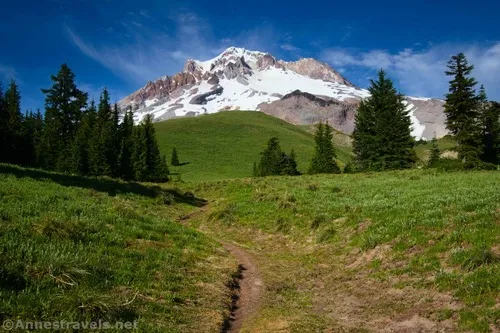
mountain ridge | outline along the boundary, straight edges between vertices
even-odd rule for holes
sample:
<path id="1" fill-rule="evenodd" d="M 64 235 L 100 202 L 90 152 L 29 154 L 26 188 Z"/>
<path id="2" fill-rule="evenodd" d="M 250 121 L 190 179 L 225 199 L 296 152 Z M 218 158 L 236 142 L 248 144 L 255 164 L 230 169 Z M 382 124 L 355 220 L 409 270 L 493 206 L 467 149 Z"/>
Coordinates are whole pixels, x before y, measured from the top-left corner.
<path id="1" fill-rule="evenodd" d="M 140 121 L 146 114 L 152 114 L 156 121 L 186 116 L 194 116 L 228 110 L 250 110 L 261 111 L 298 125 L 306 125 L 312 122 L 329 121 L 334 128 L 347 134 L 352 133 L 357 106 L 361 100 L 370 96 L 369 91 L 357 87 L 326 63 L 310 58 L 303 58 L 296 61 L 282 61 L 268 53 L 236 47 L 230 47 L 214 58 L 204 61 L 188 59 L 181 72 L 171 76 L 163 76 L 156 80 L 147 82 L 146 85 L 120 101 L 119 105 L 123 110 L 132 106 L 136 116 L 136 121 Z M 443 101 L 435 99 L 416 97 L 407 97 L 407 107 L 412 119 L 414 136 L 418 139 L 444 136 L 447 132 L 444 125 Z M 283 97 L 296 91 L 293 106 Z M 316 100 L 312 103 L 311 98 L 297 92 L 315 96 Z"/>

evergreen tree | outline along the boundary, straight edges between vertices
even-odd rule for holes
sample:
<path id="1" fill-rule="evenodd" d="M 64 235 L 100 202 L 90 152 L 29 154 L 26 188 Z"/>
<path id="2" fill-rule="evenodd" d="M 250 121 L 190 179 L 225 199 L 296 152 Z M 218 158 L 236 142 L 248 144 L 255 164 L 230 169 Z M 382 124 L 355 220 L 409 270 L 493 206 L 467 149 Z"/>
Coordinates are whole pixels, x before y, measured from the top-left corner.
<path id="1" fill-rule="evenodd" d="M 372 169 L 378 157 L 376 148 L 377 144 L 376 122 L 375 111 L 370 100 L 362 100 L 355 116 L 355 127 L 352 135 L 353 141 L 353 151 L 355 155 L 354 164 L 356 169 L 361 170 L 368 170 Z"/>
<path id="2" fill-rule="evenodd" d="M 114 125 L 111 106 L 109 100 L 109 94 L 106 88 L 104 89 L 100 97 L 95 124 L 92 133 L 91 140 L 89 146 L 89 164 L 90 174 L 95 175 L 99 175 L 112 176 L 113 174 L 114 141 Z"/>
<path id="3" fill-rule="evenodd" d="M 8 119 L 9 119 L 7 111 L 5 107 L 5 101 L 3 91 L 3 87 L 0 81 L 0 162 L 8 162 L 8 153 L 9 146 L 8 141 L 9 143 L 8 126 Z"/>
<path id="4" fill-rule="evenodd" d="M 22 155 L 20 162 L 21 164 L 30 166 L 34 166 L 36 161 L 35 152 L 35 141 L 34 137 L 36 130 L 35 128 L 36 124 L 36 120 L 35 116 L 31 110 L 26 113 L 22 124 L 21 139 L 20 143 L 21 147 Z"/>
<path id="5" fill-rule="evenodd" d="M 8 88 L 5 93 L 3 101 L 4 112 L 6 112 L 5 137 L 4 150 L 4 161 L 6 162 L 20 164 L 24 162 L 24 157 L 26 153 L 25 148 L 26 148 L 23 144 L 23 116 L 21 112 L 21 97 L 17 85 L 14 80 L 11 80 Z"/>
<path id="6" fill-rule="evenodd" d="M 258 176 L 280 175 L 282 166 L 283 156 L 279 143 L 279 138 L 273 137 L 267 142 L 267 147 L 261 154 L 261 159 L 257 167 L 258 172 Z"/>
<path id="7" fill-rule="evenodd" d="M 121 141 L 118 160 L 119 168 L 119 177 L 120 177 L 126 180 L 130 180 L 134 178 L 134 173 L 132 161 L 132 154 L 134 127 L 133 112 L 131 106 L 126 113 L 123 121 L 120 127 L 121 136 Z"/>
<path id="8" fill-rule="evenodd" d="M 496 164 L 500 164 L 500 103 L 496 102 L 491 102 L 484 110 L 484 112 L 481 117 L 482 121 L 482 129 L 483 137 L 482 135 L 483 150 L 481 158 L 484 162 L 489 163 Z"/>
<path id="9" fill-rule="evenodd" d="M 171 161 L 171 165 L 175 166 L 179 166 L 180 164 L 176 148 L 174 147 L 172 152 Z"/>
<path id="10" fill-rule="evenodd" d="M 369 90 L 372 96 L 361 102 L 355 121 L 355 129 L 353 133 L 353 145 L 357 163 L 357 168 L 363 170 L 385 170 L 410 168 L 416 162 L 416 155 L 413 149 L 415 142 L 411 134 L 411 122 L 409 114 L 404 103 L 403 96 L 396 91 L 391 80 L 387 78 L 385 73 L 382 69 L 378 74 L 378 81 L 372 81 Z"/>
<path id="11" fill-rule="evenodd" d="M 42 144 L 42 137 L 44 128 L 44 124 L 43 117 L 39 108 L 37 112 L 34 117 L 33 132 L 33 145 L 34 157 L 33 166 L 41 166 L 42 162 L 43 147 Z"/>
<path id="12" fill-rule="evenodd" d="M 333 136 L 332 129 L 328 123 L 323 124 L 320 122 L 316 131 L 315 136 L 316 147 L 315 148 L 315 154 L 313 158 L 309 169 L 309 173 L 313 174 L 322 173 L 340 173 L 340 169 L 336 162 L 336 153 L 333 144 Z"/>
<path id="13" fill-rule="evenodd" d="M 448 69 L 445 74 L 454 78 L 450 81 L 449 92 L 446 96 L 446 101 L 444 107 L 444 112 L 447 118 L 446 123 L 447 128 L 456 138 L 458 145 L 458 152 L 459 158 L 465 162 L 466 167 L 473 167 L 477 165 L 481 153 L 480 130 L 478 104 L 479 100 L 475 93 L 476 80 L 470 76 L 474 67 L 469 65 L 464 53 L 460 53 L 452 57 L 448 64 Z"/>
<path id="14" fill-rule="evenodd" d="M 439 161 L 440 157 L 440 151 L 438 146 L 436 137 L 434 135 L 434 137 L 431 142 L 430 156 L 428 161 L 427 164 L 428 167 L 435 167 Z"/>
<path id="15" fill-rule="evenodd" d="M 76 174 L 83 175 L 88 175 L 90 172 L 89 151 L 91 138 L 93 134 L 94 127 L 96 119 L 96 109 L 94 101 L 91 101 L 90 105 L 87 111 L 82 115 L 82 119 L 74 140 L 71 152 L 71 162 L 70 171 Z"/>
<path id="16" fill-rule="evenodd" d="M 282 152 L 280 166 L 280 174 L 283 175 L 288 175 L 293 176 L 300 175 L 300 173 L 297 168 L 296 155 L 293 149 L 292 148 L 290 155 L 288 155 Z"/>
<path id="17" fill-rule="evenodd" d="M 51 88 L 41 90 L 46 95 L 45 102 L 45 126 L 42 139 L 43 153 L 42 163 L 45 168 L 50 169 L 56 169 L 60 171 L 65 171 L 69 169 L 69 159 L 66 157 L 70 156 L 74 138 L 81 119 L 82 112 L 85 108 L 87 104 L 87 94 L 77 88 L 75 82 L 75 75 L 67 65 L 63 64 L 57 74 L 50 77 L 53 83 Z"/>
<path id="18" fill-rule="evenodd" d="M 157 143 L 155 131 L 152 120 L 152 116 L 148 114 L 135 131 L 135 141 L 133 157 L 133 163 L 136 180 L 145 181 L 166 182 L 168 178 L 169 171 L 166 162 L 165 156 L 161 156 Z"/>

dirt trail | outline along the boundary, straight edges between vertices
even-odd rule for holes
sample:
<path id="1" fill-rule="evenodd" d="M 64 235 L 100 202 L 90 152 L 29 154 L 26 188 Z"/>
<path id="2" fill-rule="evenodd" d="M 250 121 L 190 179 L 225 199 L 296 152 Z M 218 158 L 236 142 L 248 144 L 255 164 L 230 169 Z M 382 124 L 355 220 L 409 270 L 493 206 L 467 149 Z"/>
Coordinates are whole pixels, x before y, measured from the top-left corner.
<path id="1" fill-rule="evenodd" d="M 236 258 L 239 263 L 239 268 L 241 273 L 237 281 L 236 296 L 233 301 L 231 315 L 225 323 L 221 330 L 222 333 L 239 333 L 244 322 L 255 314 L 259 306 L 262 292 L 264 287 L 260 273 L 250 254 L 244 249 L 232 243 L 221 240 L 216 238 L 231 255 Z M 186 216 L 180 217 L 177 221 L 184 225 L 188 225 L 190 220 L 206 213 L 210 210 L 205 207 Z"/>
<path id="2" fill-rule="evenodd" d="M 238 282 L 239 284 L 238 296 L 234 302 L 232 314 L 222 331 L 224 333 L 235 333 L 240 332 L 242 326 L 245 320 L 249 318 L 255 313 L 259 306 L 261 294 L 263 289 L 263 285 L 258 268 L 253 261 L 250 254 L 240 247 L 231 243 L 220 241 L 223 246 L 227 250 L 239 261 L 241 270 L 241 277 Z"/>

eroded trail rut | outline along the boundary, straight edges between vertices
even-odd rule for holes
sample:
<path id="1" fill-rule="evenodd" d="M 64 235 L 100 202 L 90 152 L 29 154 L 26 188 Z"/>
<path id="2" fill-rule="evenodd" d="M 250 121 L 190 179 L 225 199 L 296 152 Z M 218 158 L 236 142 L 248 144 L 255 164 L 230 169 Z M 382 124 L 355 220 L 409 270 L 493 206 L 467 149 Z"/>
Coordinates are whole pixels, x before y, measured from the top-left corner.
<path id="1" fill-rule="evenodd" d="M 263 285 L 258 268 L 253 261 L 250 254 L 240 247 L 231 243 L 220 241 L 224 248 L 230 252 L 239 262 L 241 269 L 241 277 L 239 280 L 239 284 L 238 297 L 235 302 L 232 314 L 227 324 L 223 329 L 222 332 L 227 333 L 236 333 L 240 331 L 244 322 L 252 317 L 256 312 L 260 302 L 260 298 L 262 293 Z"/>
<path id="2" fill-rule="evenodd" d="M 264 287 L 262 279 L 259 270 L 252 257 L 246 250 L 232 243 L 216 238 L 231 255 L 236 258 L 240 266 L 241 274 L 238 280 L 237 296 L 233 304 L 230 318 L 224 324 L 221 330 L 222 333 L 236 333 L 240 332 L 244 322 L 251 319 L 258 309 L 261 299 L 262 292 Z M 204 214 L 208 211 L 207 207 L 193 213 L 178 220 L 181 224 L 188 225 L 189 221 L 196 216 Z"/>

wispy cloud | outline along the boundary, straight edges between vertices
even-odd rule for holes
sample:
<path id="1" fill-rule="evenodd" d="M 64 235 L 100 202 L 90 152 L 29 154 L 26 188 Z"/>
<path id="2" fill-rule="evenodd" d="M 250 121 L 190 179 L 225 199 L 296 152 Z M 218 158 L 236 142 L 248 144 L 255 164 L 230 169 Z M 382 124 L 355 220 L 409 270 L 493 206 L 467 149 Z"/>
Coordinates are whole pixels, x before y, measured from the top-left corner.
<path id="1" fill-rule="evenodd" d="M 0 64 L 0 79 L 3 80 L 8 80 L 13 79 L 17 81 L 19 81 L 19 75 L 17 72 L 13 67 L 5 65 Z"/>
<path id="2" fill-rule="evenodd" d="M 126 38 L 124 43 L 102 45 L 83 38 L 74 28 L 67 24 L 63 25 L 70 41 L 83 53 L 123 78 L 141 84 L 166 74 L 173 74 L 182 69 L 183 62 L 189 57 L 204 59 L 214 56 L 223 49 L 219 43 L 211 38 L 209 26 L 195 15 L 190 13 L 176 16 L 173 20 L 173 29 L 168 29 L 169 33 L 158 31 L 154 31 L 140 21 L 135 13 L 131 13 L 128 17 L 121 22 L 121 36 Z M 147 12 L 140 12 L 141 17 L 150 14 Z"/>
<path id="3" fill-rule="evenodd" d="M 154 30 L 149 23 L 151 14 L 148 10 L 138 12 L 131 12 L 113 27 L 106 29 L 110 34 L 117 37 L 107 44 L 99 44 L 99 40 L 93 41 L 85 37 L 69 24 L 65 24 L 64 28 L 70 41 L 83 53 L 121 77 L 137 84 L 143 84 L 147 81 L 155 79 L 166 74 L 170 75 L 179 72 L 188 58 L 207 60 L 217 55 L 230 46 L 240 46 L 248 49 L 272 52 L 280 49 L 280 34 L 274 29 L 272 25 L 264 22 L 254 27 L 223 38 L 215 38 L 211 26 L 208 21 L 191 12 L 177 13 L 169 17 L 162 27 L 155 23 Z M 300 49 L 287 42 L 283 49 L 297 51 Z"/>
<path id="4" fill-rule="evenodd" d="M 294 52 L 302 50 L 298 47 L 294 45 L 289 43 L 285 43 L 285 44 L 280 45 L 280 48 L 284 50 Z"/>
<path id="5" fill-rule="evenodd" d="M 405 49 L 393 54 L 385 50 L 373 50 L 366 52 L 360 52 L 348 49 L 330 49 L 323 52 L 321 58 L 335 67 L 342 68 L 360 67 L 373 70 L 384 69 L 398 82 L 402 92 L 411 95 L 441 97 L 447 92 L 449 78 L 444 75 L 447 62 L 452 55 L 463 52 L 467 55 L 469 62 L 476 66 L 473 74 L 480 83 L 484 84 L 491 98 L 500 99 L 500 93 L 500 52 L 500 43 L 485 45 L 457 45 L 448 43 L 432 45 L 427 49 L 420 51 Z"/>

